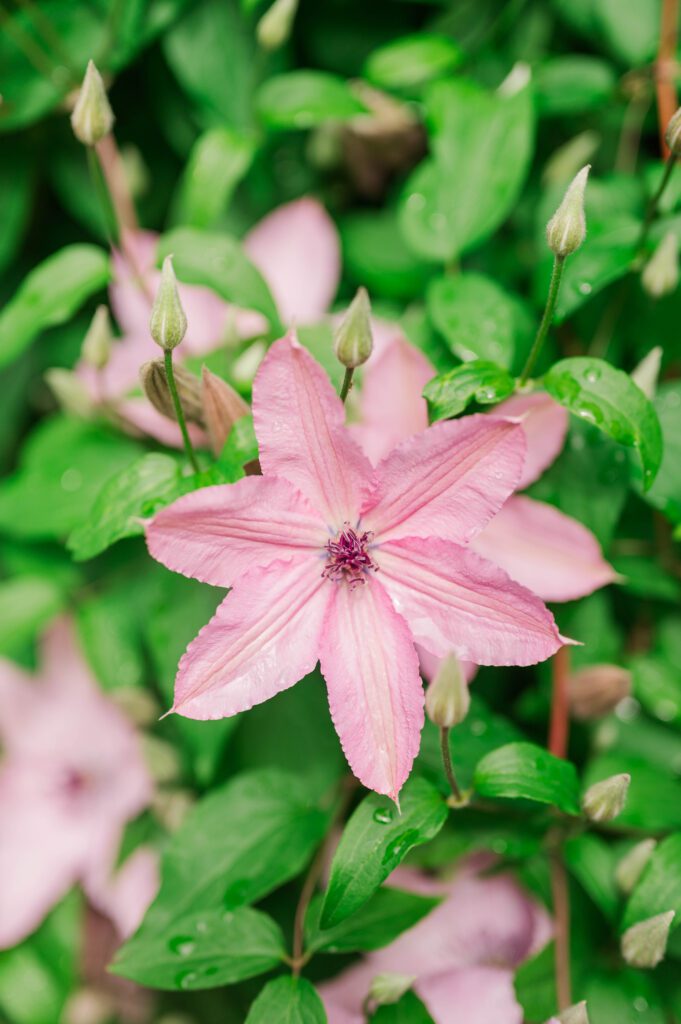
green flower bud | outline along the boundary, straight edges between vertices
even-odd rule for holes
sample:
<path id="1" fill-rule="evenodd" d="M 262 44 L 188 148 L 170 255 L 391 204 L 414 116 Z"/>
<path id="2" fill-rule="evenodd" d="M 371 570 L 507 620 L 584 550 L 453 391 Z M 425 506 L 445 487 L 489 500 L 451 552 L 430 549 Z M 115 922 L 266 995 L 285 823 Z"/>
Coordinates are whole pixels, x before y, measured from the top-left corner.
<path id="1" fill-rule="evenodd" d="M 628 773 L 622 773 L 608 778 L 589 787 L 582 797 L 582 809 L 589 820 L 596 822 L 606 822 L 614 819 L 621 813 L 624 808 L 631 777 Z"/>
<path id="2" fill-rule="evenodd" d="M 165 365 L 163 358 L 143 364 L 140 370 L 140 379 L 144 393 L 154 408 L 167 418 L 176 422 L 175 408 L 168 385 Z M 201 388 L 200 383 L 195 376 L 180 365 L 174 365 L 173 369 L 175 382 L 185 418 L 189 422 L 194 423 L 201 427 L 205 426 Z"/>
<path id="3" fill-rule="evenodd" d="M 648 399 L 652 400 L 656 393 L 663 351 L 660 346 L 656 346 L 649 352 L 631 373 L 631 378 Z"/>
<path id="4" fill-rule="evenodd" d="M 172 256 L 167 256 L 163 263 L 161 280 L 151 312 L 150 325 L 150 332 L 153 339 L 165 351 L 174 349 L 182 342 L 187 329 L 187 319 L 181 303 L 177 282 L 172 263 Z"/>
<path id="5" fill-rule="evenodd" d="M 450 728 L 462 722 L 468 713 L 470 702 L 470 691 L 457 656 L 452 652 L 442 660 L 433 680 L 427 688 L 425 700 L 426 713 L 431 721 L 441 728 Z"/>
<path id="6" fill-rule="evenodd" d="M 628 894 L 633 890 L 656 847 L 657 843 L 655 839 L 649 838 L 643 840 L 632 847 L 629 851 L 619 862 L 615 870 L 615 879 L 622 892 Z"/>
<path id="7" fill-rule="evenodd" d="M 567 1008 L 559 1013 L 557 1020 L 562 1024 L 589 1024 L 589 1018 L 587 1010 L 587 1005 L 586 1001 L 582 1001 Z"/>
<path id="8" fill-rule="evenodd" d="M 96 311 L 83 341 L 81 352 L 82 357 L 85 362 L 97 369 L 102 369 L 107 365 L 111 352 L 113 338 L 108 309 L 105 305 L 100 305 Z"/>
<path id="9" fill-rule="evenodd" d="M 112 130 L 114 117 L 101 76 L 94 63 L 90 59 L 71 118 L 72 129 L 79 141 L 88 146 L 94 146 Z"/>
<path id="10" fill-rule="evenodd" d="M 681 156 L 681 108 L 678 108 L 668 123 L 665 134 L 665 139 L 671 153 L 675 157 Z"/>
<path id="11" fill-rule="evenodd" d="M 368 1002 L 378 1006 L 396 1003 L 411 987 L 416 978 L 412 976 L 389 972 L 385 972 L 375 976 L 371 984 L 368 995 Z"/>
<path id="12" fill-rule="evenodd" d="M 656 299 L 672 293 L 677 287 L 679 279 L 679 259 L 677 238 L 674 232 L 670 231 L 664 235 L 642 271 L 641 280 L 642 285 L 647 294 Z"/>
<path id="13" fill-rule="evenodd" d="M 653 968 L 663 960 L 665 955 L 670 928 L 675 915 L 674 910 L 669 910 L 642 921 L 632 926 L 623 933 L 621 940 L 621 950 L 623 958 L 630 966 L 638 968 Z"/>
<path id="14" fill-rule="evenodd" d="M 84 384 L 78 376 L 71 370 L 60 368 L 50 368 L 45 372 L 44 376 L 61 409 L 67 413 L 82 418 L 89 418 L 93 410 L 92 402 Z"/>
<path id="15" fill-rule="evenodd" d="M 280 48 L 289 39 L 298 5 L 298 0 L 274 0 L 274 2 L 260 19 L 257 25 L 256 33 L 259 44 L 264 49 L 272 51 Z"/>
<path id="16" fill-rule="evenodd" d="M 586 224 L 584 210 L 584 194 L 590 165 L 586 165 L 578 173 L 569 186 L 561 203 L 556 212 L 547 225 L 546 234 L 548 246 L 555 255 L 563 258 L 575 252 L 582 244 L 586 235 Z"/>
<path id="17" fill-rule="evenodd" d="M 356 294 L 335 334 L 334 341 L 334 348 L 336 356 L 340 363 L 349 369 L 353 369 L 365 363 L 369 358 L 373 349 L 373 340 L 370 320 L 371 308 L 368 294 L 365 288 L 360 287 Z"/>

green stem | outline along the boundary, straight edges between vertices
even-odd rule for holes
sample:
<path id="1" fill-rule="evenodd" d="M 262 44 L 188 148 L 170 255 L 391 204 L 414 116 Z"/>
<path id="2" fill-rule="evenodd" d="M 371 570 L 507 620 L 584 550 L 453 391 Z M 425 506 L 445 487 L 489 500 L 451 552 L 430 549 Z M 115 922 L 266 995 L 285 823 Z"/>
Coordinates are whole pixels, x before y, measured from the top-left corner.
<path id="1" fill-rule="evenodd" d="M 669 182 L 676 162 L 676 158 L 671 152 L 665 164 L 665 168 L 658 188 L 649 201 L 647 208 L 638 243 L 638 250 L 641 255 L 647 241 L 649 232 L 658 210 L 658 205 Z"/>
<path id="2" fill-rule="evenodd" d="M 100 203 L 104 220 L 105 230 L 111 245 L 118 246 L 120 241 L 120 232 L 114 206 L 102 169 L 98 156 L 94 147 L 86 146 L 88 166 L 93 184 Z"/>
<path id="3" fill-rule="evenodd" d="M 555 257 L 546 305 L 539 328 L 519 381 L 521 386 L 526 383 L 533 369 L 542 347 L 552 321 L 557 300 L 565 261 L 565 256 L 556 255 Z"/>
<path id="4" fill-rule="evenodd" d="M 449 728 L 445 726 L 440 728 L 440 745 L 444 770 L 454 798 L 457 803 L 462 804 L 464 800 L 462 792 L 458 784 L 453 768 L 449 743 Z"/>
<path id="5" fill-rule="evenodd" d="M 347 368 L 344 377 L 340 392 L 340 398 L 343 403 L 345 402 L 352 385 L 354 372 L 354 368 Z"/>
<path id="6" fill-rule="evenodd" d="M 172 399 L 178 424 L 182 434 L 185 450 L 188 458 L 193 468 L 196 473 L 200 472 L 200 467 L 189 434 L 179 395 L 177 389 L 173 370 L 172 349 L 165 349 L 164 352 L 166 376 L 168 386 Z"/>

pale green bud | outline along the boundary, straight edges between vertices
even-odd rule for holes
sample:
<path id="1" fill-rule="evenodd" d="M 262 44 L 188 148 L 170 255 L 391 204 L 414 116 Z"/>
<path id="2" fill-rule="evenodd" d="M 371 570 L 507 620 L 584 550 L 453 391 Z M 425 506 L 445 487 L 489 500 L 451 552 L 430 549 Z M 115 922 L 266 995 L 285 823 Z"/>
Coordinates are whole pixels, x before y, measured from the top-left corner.
<path id="1" fill-rule="evenodd" d="M 628 894 L 633 890 L 656 847 L 657 843 L 655 839 L 649 838 L 643 840 L 632 847 L 629 851 L 619 862 L 615 870 L 615 879 L 622 892 Z"/>
<path id="2" fill-rule="evenodd" d="M 417 977 L 391 972 L 385 972 L 375 976 L 371 984 L 368 995 L 368 1001 L 376 1005 L 386 1005 L 396 1003 L 411 987 Z"/>
<path id="3" fill-rule="evenodd" d="M 631 378 L 648 399 L 652 400 L 656 393 L 663 351 L 662 347 L 656 346 L 649 352 L 631 373 Z"/>
<path id="4" fill-rule="evenodd" d="M 167 418 L 176 421 L 175 408 L 168 384 L 164 359 L 157 359 L 144 364 L 140 370 L 140 379 L 144 393 L 155 409 Z M 175 365 L 172 370 L 185 419 L 202 427 L 204 426 L 203 406 L 200 382 L 193 374 L 180 365 Z"/>
<path id="5" fill-rule="evenodd" d="M 567 1008 L 559 1013 L 557 1019 L 562 1024 L 589 1024 L 589 1018 L 587 1010 L 587 1005 L 586 1001 L 582 1001 Z"/>
<path id="6" fill-rule="evenodd" d="M 353 369 L 365 363 L 369 358 L 373 349 L 373 340 L 370 320 L 371 310 L 368 293 L 365 288 L 360 287 L 357 292 L 334 336 L 334 350 L 337 358 L 342 365 L 349 369 Z"/>
<path id="7" fill-rule="evenodd" d="M 644 920 L 632 926 L 623 933 L 621 940 L 621 950 L 623 958 L 630 966 L 638 968 L 653 968 L 664 959 L 671 925 L 676 913 L 672 909 Z"/>
<path id="8" fill-rule="evenodd" d="M 621 813 L 625 805 L 631 777 L 628 773 L 622 773 L 608 778 L 589 787 L 582 797 L 582 809 L 589 820 L 596 822 L 606 822 L 614 819 Z"/>
<path id="9" fill-rule="evenodd" d="M 470 706 L 470 692 L 460 663 L 456 655 L 452 652 L 442 660 L 434 677 L 427 689 L 425 699 L 426 712 L 430 720 L 441 728 L 450 728 L 464 721 Z"/>
<path id="10" fill-rule="evenodd" d="M 267 349 L 265 343 L 261 341 L 256 341 L 243 351 L 239 357 L 234 362 L 231 375 L 233 380 L 238 384 L 247 385 L 252 383 L 258 368 L 266 353 Z"/>
<path id="11" fill-rule="evenodd" d="M 260 19 L 257 25 L 256 33 L 259 44 L 264 49 L 272 51 L 280 48 L 289 39 L 298 5 L 298 0 L 274 0 L 274 2 Z"/>
<path id="12" fill-rule="evenodd" d="M 665 134 L 665 139 L 671 153 L 675 157 L 681 156 L 681 108 L 678 108 L 668 123 Z"/>
<path id="13" fill-rule="evenodd" d="M 79 141 L 88 146 L 94 146 L 112 130 L 114 117 L 101 76 L 94 63 L 90 59 L 71 118 L 72 129 Z"/>
<path id="14" fill-rule="evenodd" d="M 586 224 L 584 210 L 584 196 L 590 165 L 586 165 L 578 173 L 569 186 L 561 203 L 556 212 L 547 225 L 546 234 L 548 246 L 555 255 L 563 258 L 575 252 L 582 244 L 586 235 Z"/>
<path id="15" fill-rule="evenodd" d="M 175 747 L 167 742 L 147 733 L 142 736 L 140 740 L 143 758 L 150 775 L 155 782 L 159 784 L 163 783 L 167 784 L 176 781 L 181 775 L 181 763 L 179 755 Z"/>
<path id="16" fill-rule="evenodd" d="M 187 319 L 181 301 L 176 278 L 172 263 L 172 256 L 167 256 L 163 261 L 161 281 L 152 308 L 150 322 L 150 332 L 153 339 L 165 351 L 174 349 L 182 342 L 187 329 Z"/>
<path id="17" fill-rule="evenodd" d="M 111 352 L 113 338 L 108 308 L 104 305 L 100 305 L 96 311 L 83 341 L 81 349 L 81 354 L 84 361 L 96 369 L 102 369 L 107 365 Z"/>
<path id="18" fill-rule="evenodd" d="M 44 376 L 61 409 L 65 412 L 81 418 L 88 418 L 93 410 L 92 402 L 84 383 L 73 371 L 61 368 L 50 368 L 45 372 Z"/>
<path id="19" fill-rule="evenodd" d="M 641 280 L 642 285 L 647 294 L 654 298 L 660 298 L 671 293 L 676 289 L 679 279 L 679 259 L 677 238 L 674 232 L 668 231 L 659 243 L 642 271 Z"/>

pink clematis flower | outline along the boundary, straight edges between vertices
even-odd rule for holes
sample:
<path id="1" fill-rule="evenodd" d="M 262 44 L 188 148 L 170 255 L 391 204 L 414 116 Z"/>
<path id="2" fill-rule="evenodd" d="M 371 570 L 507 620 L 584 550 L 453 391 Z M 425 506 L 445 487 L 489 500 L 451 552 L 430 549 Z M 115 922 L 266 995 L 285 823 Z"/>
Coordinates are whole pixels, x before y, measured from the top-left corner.
<path id="1" fill-rule="evenodd" d="M 511 577 L 547 601 L 570 601 L 584 596 L 617 579 L 617 573 L 603 558 L 599 544 L 591 532 L 576 520 L 550 505 L 522 495 L 514 495 L 472 542 L 472 549 L 504 568 Z M 357 438 L 374 463 L 398 442 L 428 428 L 427 404 L 422 397 L 423 387 L 437 373 L 425 355 L 406 340 L 399 330 L 382 325 L 376 336 L 376 352 L 365 368 L 360 400 L 362 422 L 354 427 Z M 522 490 L 534 482 L 557 457 L 564 444 L 568 421 L 568 412 L 544 392 L 514 396 L 494 408 L 493 416 L 521 417 L 527 440 L 527 459 L 516 490 Z"/>
<path id="2" fill-rule="evenodd" d="M 116 857 L 124 825 L 144 808 L 151 797 L 151 784 L 132 725 L 98 692 L 76 647 L 72 626 L 62 619 L 45 636 L 41 673 L 34 679 L 8 660 L 0 663 L 0 915 L 0 949 L 12 946 L 35 929 L 50 909 L 77 881 L 98 891 Z"/>
<path id="3" fill-rule="evenodd" d="M 319 988 L 331 1024 L 364 1024 L 363 1008 L 372 980 L 380 973 L 395 973 L 415 978 L 413 987 L 437 1024 L 459 1021 L 466 1024 L 522 1024 L 523 1014 L 514 994 L 513 981 L 514 970 L 525 960 L 536 954 L 551 938 L 551 923 L 547 914 L 507 873 L 482 878 L 479 872 L 491 862 L 488 857 L 475 857 L 462 864 L 450 882 L 439 882 L 409 869 L 398 869 L 390 879 L 391 884 L 423 894 L 444 896 L 444 901 L 425 918 L 387 947 L 369 955 Z"/>
<path id="4" fill-rule="evenodd" d="M 146 528 L 149 553 L 171 569 L 232 591 L 180 660 L 173 710 L 193 719 L 215 719 L 241 712 L 289 687 L 314 669 L 318 659 L 327 684 L 332 717 L 352 770 L 366 786 L 396 798 L 418 749 L 423 718 L 423 693 L 414 641 L 440 657 L 452 649 L 481 664 L 531 664 L 548 657 L 563 643 L 552 617 L 540 600 L 466 545 L 488 523 L 520 481 L 525 451 L 524 431 L 517 422 L 482 415 L 440 424 L 399 445 L 374 469 L 344 426 L 344 408 L 323 370 L 291 334 L 273 345 L 258 371 L 253 388 L 253 411 L 263 476 L 193 492 L 159 512 Z"/>
<path id="5" fill-rule="evenodd" d="M 335 295 L 340 277 L 340 245 L 335 225 L 322 205 L 312 198 L 304 198 L 280 206 L 256 224 L 244 239 L 245 252 L 267 281 L 284 323 L 308 324 L 321 319 Z M 182 447 L 179 429 L 149 405 L 146 399 L 129 396 L 139 385 L 140 365 L 161 355 L 149 334 L 150 296 L 154 297 L 161 275 L 155 264 L 158 235 L 142 231 L 126 235 L 126 256 L 116 250 L 113 255 L 114 280 L 110 290 L 111 309 L 124 335 L 115 345 L 108 365 L 100 372 L 81 361 L 75 369 L 95 403 L 114 403 L 124 417 L 137 428 L 165 444 Z M 236 309 L 205 287 L 180 284 L 180 294 L 189 325 L 180 351 L 183 356 L 202 356 L 219 348 L 230 330 L 244 339 L 267 330 L 266 322 L 259 313 Z M 192 425 L 190 429 L 196 444 L 207 442 L 201 431 Z"/>

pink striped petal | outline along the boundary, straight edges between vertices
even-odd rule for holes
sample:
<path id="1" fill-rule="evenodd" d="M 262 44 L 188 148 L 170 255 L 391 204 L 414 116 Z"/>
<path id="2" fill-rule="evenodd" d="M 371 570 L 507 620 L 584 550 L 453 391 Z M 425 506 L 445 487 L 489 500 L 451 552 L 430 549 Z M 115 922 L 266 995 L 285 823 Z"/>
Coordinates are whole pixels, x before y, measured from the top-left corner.
<path id="1" fill-rule="evenodd" d="M 329 584 L 321 577 L 320 562 L 310 557 L 277 563 L 265 568 L 256 568 L 246 575 L 220 605 L 214 617 L 190 644 L 181 660 L 176 681 L 174 710 L 186 717 L 205 720 L 228 717 L 263 702 L 295 684 L 314 668 L 318 657 L 321 630 L 330 595 Z"/>
<path id="2" fill-rule="evenodd" d="M 617 579 L 617 573 L 603 558 L 599 544 L 593 534 L 580 523 L 552 506 L 523 496 L 516 496 L 511 498 L 473 543 L 473 548 L 481 555 L 503 568 L 512 579 L 526 587 L 546 601 L 568 601 L 580 598 Z"/>
<path id="3" fill-rule="evenodd" d="M 158 513 L 147 526 L 146 537 L 150 555 L 172 570 L 217 586 L 231 586 L 253 567 L 265 567 L 275 561 L 308 552 L 321 555 L 328 537 L 319 519 L 304 498 L 286 481 L 278 478 L 247 477 L 234 484 L 207 487 L 186 495 Z"/>
<path id="4" fill-rule="evenodd" d="M 546 659 L 564 643 L 549 611 L 537 597 L 513 581 L 501 570 L 469 549 L 438 539 L 407 538 L 382 544 L 373 552 L 380 571 L 380 577 L 398 610 L 406 619 L 417 642 L 436 655 L 443 656 L 453 648 L 462 659 L 484 665 L 529 665 Z"/>
<path id="5" fill-rule="evenodd" d="M 439 536 L 458 543 L 465 543 L 485 526 L 516 487 L 521 474 L 525 450 L 525 438 L 522 427 L 516 422 L 484 415 L 473 415 L 460 420 L 437 424 L 425 432 L 402 442 L 377 468 L 378 485 L 363 509 L 362 528 L 373 531 L 379 540 L 418 536 Z"/>
<path id="6" fill-rule="evenodd" d="M 569 416 L 567 411 L 544 392 L 536 392 L 530 394 L 513 396 L 495 408 L 494 415 L 498 415 L 523 418 L 523 426 L 527 440 L 527 455 L 524 469 L 518 489 L 522 490 L 537 479 L 555 460 L 563 447 L 568 426 Z"/>
<path id="7" fill-rule="evenodd" d="M 522 1024 L 523 1012 L 515 996 L 512 971 L 494 966 L 476 966 L 446 972 L 428 977 L 415 985 L 415 990 L 420 996 L 437 1024 L 458 1021 L 467 1024 Z"/>
<path id="8" fill-rule="evenodd" d="M 340 277 L 340 247 L 337 229 L 323 206 L 311 197 L 281 205 L 258 223 L 245 238 L 244 245 L 247 254 L 268 283 L 283 321 L 286 325 L 310 323 L 320 319 L 327 310 L 336 293 Z"/>
<path id="9" fill-rule="evenodd" d="M 424 717 L 424 694 L 418 670 L 418 660 L 410 632 L 404 619 L 396 613 L 386 592 L 374 579 L 352 590 L 347 584 L 334 585 L 323 635 L 320 655 L 321 669 L 326 680 L 332 717 L 347 759 L 353 772 L 365 786 L 396 799 L 400 789 L 408 776 L 419 746 Z"/>
<path id="10" fill-rule="evenodd" d="M 334 532 L 346 522 L 356 524 L 360 509 L 372 484 L 373 474 L 370 464 L 344 426 L 344 409 L 326 374 L 291 332 L 273 345 L 260 367 L 253 387 L 253 413 L 263 474 L 286 478 L 307 497 Z"/>

